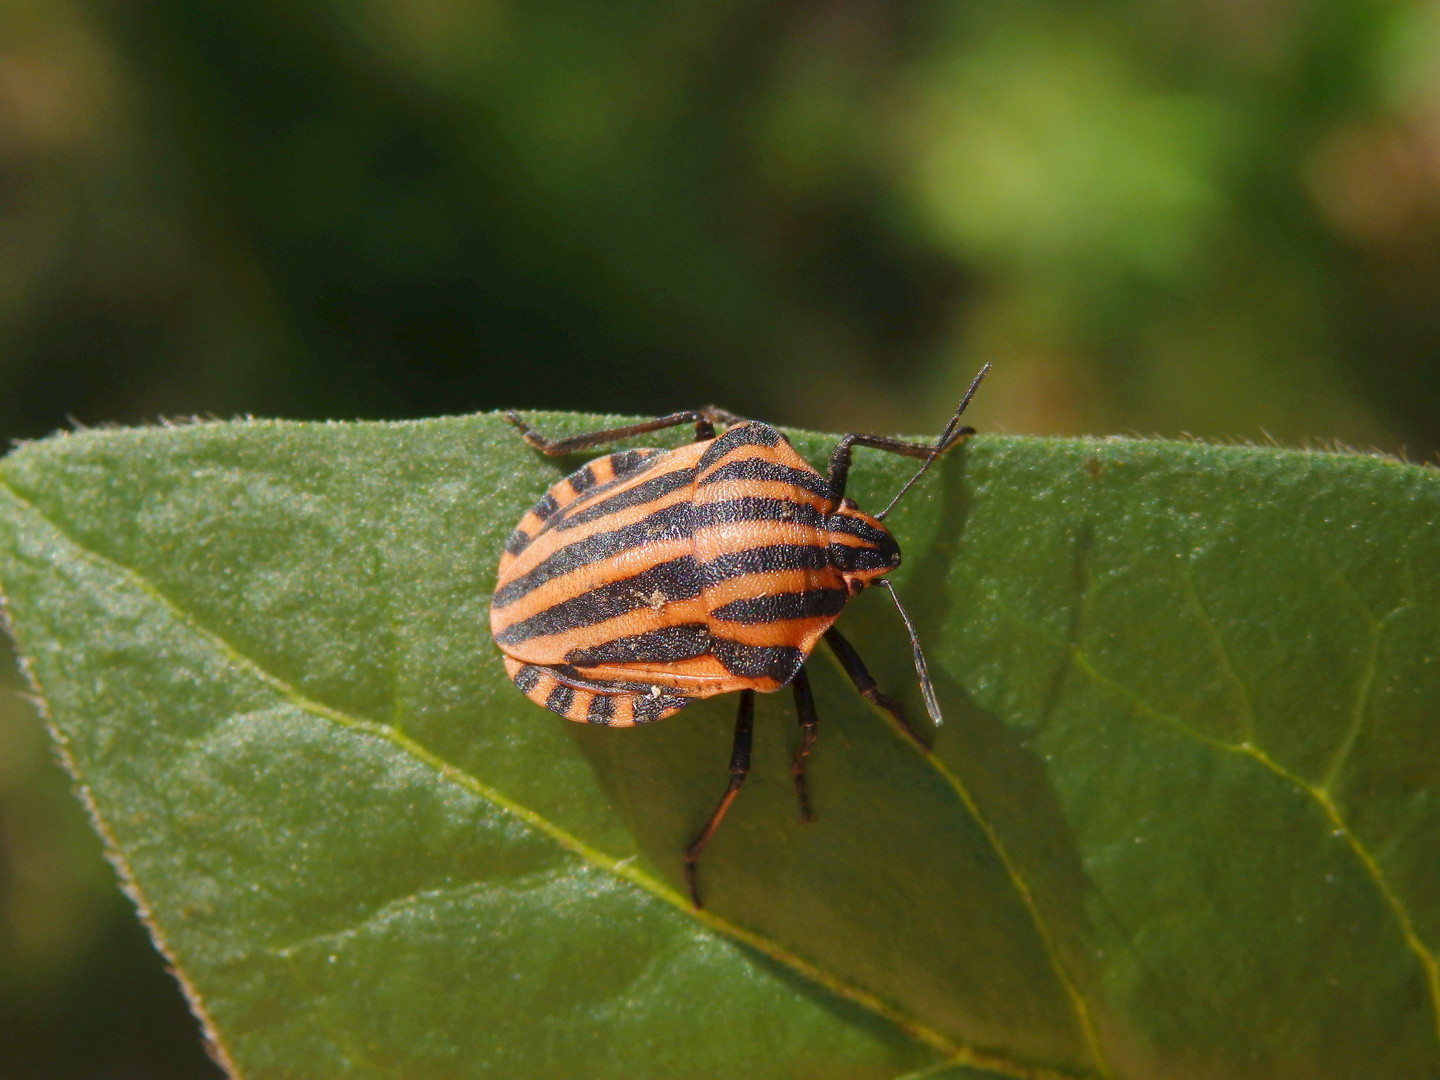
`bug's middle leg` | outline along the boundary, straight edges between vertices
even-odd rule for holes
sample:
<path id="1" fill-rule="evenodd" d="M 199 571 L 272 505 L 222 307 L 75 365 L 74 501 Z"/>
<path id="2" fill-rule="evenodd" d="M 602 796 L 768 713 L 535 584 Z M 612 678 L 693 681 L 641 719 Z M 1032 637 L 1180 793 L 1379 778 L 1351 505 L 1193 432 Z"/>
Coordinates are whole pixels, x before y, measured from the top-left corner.
<path id="1" fill-rule="evenodd" d="M 867 701 L 889 713 L 901 729 L 922 752 L 928 754 L 931 750 L 920 738 L 907 719 L 901 702 L 880 692 L 877 684 L 850 642 L 832 627 L 824 635 L 825 640 L 858 691 Z"/>
<path id="2" fill-rule="evenodd" d="M 686 882 L 694 908 L 699 911 L 703 906 L 699 896 L 696 877 L 696 862 L 724 817 L 745 779 L 750 767 L 754 708 L 754 690 L 741 690 L 730 765 L 730 780 L 726 790 L 704 826 L 686 850 L 684 857 L 684 870 Z"/>
<path id="3" fill-rule="evenodd" d="M 799 805 L 801 820 L 805 822 L 813 822 L 815 818 L 810 805 L 805 777 L 805 763 L 816 741 L 818 719 L 806 672 L 803 666 L 792 681 L 792 686 L 801 733 L 801 742 L 792 760 L 791 771 Z"/>

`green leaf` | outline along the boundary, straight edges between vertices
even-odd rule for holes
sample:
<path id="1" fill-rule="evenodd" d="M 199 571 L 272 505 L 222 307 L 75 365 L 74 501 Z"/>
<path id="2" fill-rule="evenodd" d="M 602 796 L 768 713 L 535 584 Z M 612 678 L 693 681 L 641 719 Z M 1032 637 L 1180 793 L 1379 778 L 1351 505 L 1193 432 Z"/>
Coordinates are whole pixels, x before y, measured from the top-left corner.
<path id="1" fill-rule="evenodd" d="M 827 655 L 811 664 L 822 726 L 811 775 L 818 822 L 799 823 L 786 764 L 798 733 L 787 693 L 761 698 L 752 776 L 700 866 L 709 911 L 693 914 L 683 896 L 679 855 L 724 788 L 734 698 L 705 701 L 660 724 L 623 731 L 572 725 L 530 704 L 506 681 L 487 625 L 499 545 L 525 508 L 568 466 L 536 456 L 494 415 L 401 424 L 236 423 L 68 435 L 23 447 L 0 463 L 0 575 L 19 647 L 115 863 L 229 1061 L 245 1077 L 928 1077 L 995 1076 L 1434 1077 L 1440 1064 L 1440 526 L 1440 476 L 1390 459 L 1120 440 L 976 439 L 938 466 L 888 520 L 907 553 L 898 581 L 924 643 L 947 717 L 927 758 L 859 699 Z M 857 598 L 840 621 L 885 687 L 923 716 L 903 629 L 884 594 Z M 862 450 L 851 493 L 874 510 L 911 465 Z M 557 433 L 586 429 L 594 419 L 545 415 L 538 422 Z M 818 463 L 829 440 L 797 433 L 796 446 Z"/>

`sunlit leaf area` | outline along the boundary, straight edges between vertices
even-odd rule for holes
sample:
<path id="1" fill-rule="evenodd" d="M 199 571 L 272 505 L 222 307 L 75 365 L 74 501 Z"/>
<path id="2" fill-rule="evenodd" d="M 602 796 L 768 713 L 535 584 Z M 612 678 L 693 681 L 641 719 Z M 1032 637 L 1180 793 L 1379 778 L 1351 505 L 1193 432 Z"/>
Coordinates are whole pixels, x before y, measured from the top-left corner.
<path id="1" fill-rule="evenodd" d="M 72 1080 L 431 1076 L 1426 1077 L 1440 1067 L 1440 904 L 1435 477 L 1440 415 L 1440 10 L 1428 0 L 580 4 L 570 0 L 0 0 L 0 441 L 26 443 L 0 467 L 0 582 L 37 687 L 0 653 L 0 1076 Z M 579 458 L 550 463 L 511 442 L 495 408 L 649 415 L 709 402 L 801 430 L 934 433 L 982 364 L 994 365 L 966 419 L 984 434 L 925 480 L 894 519 L 907 560 L 896 580 L 929 647 L 947 723 L 921 758 L 820 659 L 815 830 L 796 823 L 783 758 L 795 735 L 788 693 L 761 699 L 755 773 L 712 853 L 709 915 L 688 913 L 675 858 L 723 785 L 733 698 L 702 704 L 635 736 L 566 726 L 506 684 L 485 621 L 499 544 L 528 504 Z M 867 594 L 841 620 L 886 684 L 921 710 L 902 626 Z M 856 480 L 871 510 L 906 469 L 867 457 Z M 167 961 L 116 880 L 138 880 Z M 220 1035 L 212 1062 L 185 991 Z M 42 712 L 66 743 L 77 779 L 61 770 Z M 828 440 L 799 433 L 795 445 L 819 465 Z M 265 426 L 268 417 L 346 425 Z"/>

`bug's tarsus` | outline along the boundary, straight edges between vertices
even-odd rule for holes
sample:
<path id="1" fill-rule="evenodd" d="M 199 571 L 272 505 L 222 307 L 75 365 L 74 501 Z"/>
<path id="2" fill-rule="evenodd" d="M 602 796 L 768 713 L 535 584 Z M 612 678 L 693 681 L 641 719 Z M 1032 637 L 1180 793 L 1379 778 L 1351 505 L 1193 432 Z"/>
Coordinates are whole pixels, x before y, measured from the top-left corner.
<path id="1" fill-rule="evenodd" d="M 746 418 L 717 406 L 711 404 L 702 406 L 696 411 L 711 422 L 728 427 L 745 422 Z"/>
<path id="2" fill-rule="evenodd" d="M 696 874 L 696 863 L 733 802 L 749 771 L 753 730 L 754 690 L 741 690 L 730 765 L 730 780 L 725 792 L 700 832 L 686 850 L 684 857 L 684 875 L 693 906 L 697 911 L 703 908 L 698 889 Z"/>
<path id="3" fill-rule="evenodd" d="M 561 456 L 626 438 L 691 423 L 695 424 L 695 441 L 706 441 L 715 437 L 715 424 L 730 425 L 741 422 L 742 418 L 716 406 L 704 406 L 699 409 L 687 410 L 640 423 L 590 432 L 559 439 L 547 438 L 536 431 L 514 411 L 506 412 L 503 417 L 518 430 L 528 445 L 548 456 Z"/>
<path id="4" fill-rule="evenodd" d="M 907 613 L 904 608 L 892 583 L 884 578 L 878 581 L 889 592 L 905 625 L 912 644 L 913 658 L 927 710 L 933 723 L 938 727 L 943 723 L 938 701 L 915 629 Z"/>
<path id="5" fill-rule="evenodd" d="M 882 511 L 875 515 L 876 520 L 884 520 L 905 493 L 917 482 L 936 459 L 961 440 L 976 433 L 972 427 L 959 427 L 959 421 L 980 385 L 990 370 L 991 365 L 986 363 L 972 381 L 954 413 L 933 446 L 929 448 L 922 465 L 912 477 L 906 482 Z"/>
<path id="6" fill-rule="evenodd" d="M 901 702 L 880 692 L 876 682 L 851 644 L 840 632 L 832 627 L 824 635 L 825 640 L 857 690 L 865 700 L 888 713 L 896 722 L 902 731 L 922 753 L 929 753 L 930 749 L 910 724 Z"/>
<path id="7" fill-rule="evenodd" d="M 806 671 L 802 667 L 791 683 L 801 732 L 801 742 L 792 760 L 791 771 L 798 800 L 801 820 L 807 823 L 816 820 L 811 808 L 805 776 L 805 763 L 816 741 L 818 720 Z"/>

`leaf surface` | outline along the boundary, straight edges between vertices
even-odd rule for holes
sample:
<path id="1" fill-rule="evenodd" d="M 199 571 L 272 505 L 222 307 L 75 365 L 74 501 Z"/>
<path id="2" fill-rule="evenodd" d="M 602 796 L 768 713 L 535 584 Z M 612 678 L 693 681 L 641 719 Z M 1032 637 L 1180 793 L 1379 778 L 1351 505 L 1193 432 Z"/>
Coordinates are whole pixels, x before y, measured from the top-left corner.
<path id="1" fill-rule="evenodd" d="M 0 463 L 0 577 L 21 651 L 111 851 L 236 1072 L 247 1077 L 867 1077 L 1001 1075 L 1433 1078 L 1440 1063 L 1440 811 L 1440 527 L 1440 480 L 1433 471 L 1376 458 L 1134 441 L 978 438 L 943 461 L 888 521 L 907 554 L 897 582 L 920 632 L 948 719 L 924 757 L 862 702 L 826 655 L 811 662 L 822 726 L 810 774 L 819 822 L 798 822 L 786 761 L 797 736 L 788 693 L 761 698 L 751 779 L 700 866 L 709 912 L 694 915 L 683 898 L 679 854 L 724 788 L 734 698 L 705 701 L 660 724 L 624 731 L 575 726 L 532 706 L 506 681 L 487 627 L 499 546 L 525 508 L 568 467 L 528 451 L 497 416 L 396 424 L 238 423 L 62 436 L 22 448 Z M 884 686 L 923 716 L 900 620 L 878 592 L 854 600 L 840 622 Z M 862 451 L 850 492 L 872 510 L 909 474 L 909 464 Z M 539 416 L 557 434 L 591 427 L 595 418 Z M 819 463 L 830 440 L 796 433 L 796 447 Z"/>

